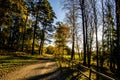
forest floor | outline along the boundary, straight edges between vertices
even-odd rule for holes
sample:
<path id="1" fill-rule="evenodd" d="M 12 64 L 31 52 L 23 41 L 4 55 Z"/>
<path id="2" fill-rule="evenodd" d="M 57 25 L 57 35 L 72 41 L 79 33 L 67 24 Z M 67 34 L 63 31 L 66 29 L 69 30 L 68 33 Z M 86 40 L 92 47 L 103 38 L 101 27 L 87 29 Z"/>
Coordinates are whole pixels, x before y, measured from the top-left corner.
<path id="1" fill-rule="evenodd" d="M 59 76 L 58 75 L 60 74 L 60 70 L 59 70 L 55 61 L 53 58 L 45 57 L 43 58 L 39 58 L 41 59 L 37 62 L 27 65 L 21 67 L 16 69 L 16 70 L 13 71 L 1 77 L 0 80 L 57 80 L 55 79 L 59 80 Z"/>

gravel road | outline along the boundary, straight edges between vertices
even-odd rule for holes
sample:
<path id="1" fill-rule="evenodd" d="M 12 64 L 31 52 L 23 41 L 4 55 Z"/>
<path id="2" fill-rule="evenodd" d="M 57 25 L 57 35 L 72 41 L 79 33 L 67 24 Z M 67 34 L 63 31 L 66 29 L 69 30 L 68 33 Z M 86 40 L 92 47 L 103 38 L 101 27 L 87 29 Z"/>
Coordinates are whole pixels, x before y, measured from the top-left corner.
<path id="1" fill-rule="evenodd" d="M 16 71 L 12 71 L 12 72 L 7 74 L 0 79 L 1 80 L 58 80 L 56 76 L 59 75 L 60 71 L 58 69 L 55 61 L 49 58 L 44 58 L 42 59 L 38 62 L 28 65 L 27 65 L 15 70 Z"/>

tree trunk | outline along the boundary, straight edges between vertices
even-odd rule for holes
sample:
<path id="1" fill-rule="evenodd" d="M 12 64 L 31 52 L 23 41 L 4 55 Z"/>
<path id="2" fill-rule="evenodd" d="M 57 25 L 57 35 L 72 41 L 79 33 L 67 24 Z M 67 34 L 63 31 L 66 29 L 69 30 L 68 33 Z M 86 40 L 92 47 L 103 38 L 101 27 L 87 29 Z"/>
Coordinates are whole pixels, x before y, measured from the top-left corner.
<path id="1" fill-rule="evenodd" d="M 46 27 L 45 29 L 46 26 L 42 26 L 45 28 L 43 28 L 41 36 L 40 35 L 41 39 L 39 49 L 39 55 L 41 55 L 43 50 L 44 43 L 45 39 L 45 31 Z"/>
<path id="2" fill-rule="evenodd" d="M 83 15 L 85 14 L 84 9 L 85 5 L 84 7 L 84 0 L 79 0 L 81 8 L 82 20 L 83 33 L 83 48 L 84 56 L 83 65 L 86 65 L 86 45 L 85 32 L 84 19 L 85 16 Z"/>
<path id="3" fill-rule="evenodd" d="M 88 36 L 88 13 L 89 12 L 85 11 L 85 35 L 86 45 L 85 43 L 86 49 L 86 53 L 88 64 L 87 62 L 88 66 L 89 67 L 90 67 L 90 63 L 89 59 L 90 57 L 89 53 L 89 49 Z"/>
<path id="4" fill-rule="evenodd" d="M 76 35 L 76 41 L 77 51 L 79 58 L 80 61 L 80 53 L 78 41 L 77 32 Z"/>
<path id="5" fill-rule="evenodd" d="M 42 39 L 40 42 L 39 51 L 39 56 L 41 54 L 42 44 Z"/>
<path id="6" fill-rule="evenodd" d="M 96 1 L 94 0 L 93 2 L 93 6 L 94 18 L 94 23 L 95 29 L 96 41 L 96 54 L 97 58 L 96 59 L 97 65 L 97 69 L 96 70 L 98 71 L 99 64 L 98 55 L 98 33 L 97 28 L 98 30 L 97 25 L 97 19 L 96 6 Z"/>
<path id="7" fill-rule="evenodd" d="M 33 38 L 32 49 L 32 55 L 34 55 L 34 50 L 35 38 L 35 34 L 37 26 L 38 20 L 37 22 L 38 18 L 37 20 L 38 16 L 38 11 L 36 14 L 36 20 L 34 28 Z"/>
<path id="8" fill-rule="evenodd" d="M 39 51 L 39 54 L 40 56 L 43 52 L 44 44 L 44 40 L 42 40 L 41 43 Z"/>
<path id="9" fill-rule="evenodd" d="M 90 38 L 89 48 L 88 53 L 89 51 L 88 58 L 88 67 L 90 67 L 91 61 L 92 49 L 93 37 L 94 33 L 94 29 L 92 24 L 92 20 L 90 23 L 91 28 L 90 33 L 89 37 L 90 35 Z M 91 17 L 91 19 L 92 19 L 92 18 Z"/>
<path id="10" fill-rule="evenodd" d="M 102 32 L 102 51 L 100 55 L 101 55 L 100 60 L 100 66 L 101 68 L 100 70 L 102 73 L 103 69 L 102 71 L 103 65 L 103 61 L 102 56 L 104 53 L 104 27 L 105 23 L 104 16 L 104 8 L 103 4 L 104 2 L 103 1 L 105 0 L 102 0 L 101 4 L 102 2 L 102 27 L 103 25 Z"/>
<path id="11" fill-rule="evenodd" d="M 71 60 L 73 60 L 74 56 L 74 43 L 75 41 L 74 34 L 73 32 L 72 41 L 72 49 Z"/>
<path id="12" fill-rule="evenodd" d="M 116 0 L 116 21 L 117 35 L 117 42 L 116 40 L 117 44 L 117 49 L 116 53 L 117 63 L 117 73 L 120 74 L 120 1 L 118 0 Z"/>
<path id="13" fill-rule="evenodd" d="M 75 9 L 74 11 L 75 7 L 74 5 L 75 5 L 73 0 L 73 7 L 72 5 L 73 9 L 72 14 L 73 15 L 72 19 L 73 21 L 72 25 L 73 29 L 72 30 L 72 49 L 71 60 L 73 60 L 75 52 L 74 51 L 75 39 Z"/>

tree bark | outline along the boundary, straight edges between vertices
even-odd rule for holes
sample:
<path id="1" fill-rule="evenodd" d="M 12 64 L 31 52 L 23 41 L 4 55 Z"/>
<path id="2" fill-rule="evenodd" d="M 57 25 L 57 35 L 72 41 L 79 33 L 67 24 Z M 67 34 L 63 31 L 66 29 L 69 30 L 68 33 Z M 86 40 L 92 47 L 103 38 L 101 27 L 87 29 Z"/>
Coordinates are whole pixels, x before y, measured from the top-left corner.
<path id="1" fill-rule="evenodd" d="M 36 14 L 36 20 L 34 28 L 33 38 L 32 49 L 32 55 L 34 55 L 34 50 L 35 38 L 35 34 L 37 26 L 38 20 L 37 22 L 38 18 L 38 11 Z"/>
<path id="2" fill-rule="evenodd" d="M 84 17 L 85 17 L 84 14 L 85 13 L 84 10 L 85 5 L 84 4 L 84 0 L 79 0 L 81 8 L 82 20 L 83 33 L 83 46 L 84 58 L 83 65 L 86 65 L 86 44 L 85 31 L 84 20 L 85 22 Z"/>
<path id="3" fill-rule="evenodd" d="M 116 53 L 117 63 L 117 73 L 120 74 L 120 0 L 117 0 L 115 1 L 116 5 L 116 21 L 117 35 L 117 42 L 116 40 L 117 44 L 117 49 Z"/>
<path id="4" fill-rule="evenodd" d="M 75 52 L 74 51 L 75 39 L 75 8 L 74 4 L 75 5 L 73 0 L 73 7 L 72 5 L 73 9 L 72 14 L 73 15 L 72 20 L 73 20 L 72 27 L 73 27 L 72 32 L 72 49 L 71 60 L 73 60 Z"/>
<path id="5" fill-rule="evenodd" d="M 39 50 L 39 55 L 43 54 L 42 53 L 42 51 L 44 43 L 44 31 L 41 32 L 43 33 L 42 36 L 40 43 Z"/>
<path id="6" fill-rule="evenodd" d="M 102 50 L 100 60 L 100 64 L 101 70 L 100 71 L 102 72 L 103 65 L 103 61 L 102 56 L 104 53 L 104 27 L 105 23 L 104 16 L 104 4 L 103 6 L 104 1 L 103 3 L 104 0 L 102 0 L 101 4 L 102 2 L 102 27 L 103 25 L 102 30 Z"/>

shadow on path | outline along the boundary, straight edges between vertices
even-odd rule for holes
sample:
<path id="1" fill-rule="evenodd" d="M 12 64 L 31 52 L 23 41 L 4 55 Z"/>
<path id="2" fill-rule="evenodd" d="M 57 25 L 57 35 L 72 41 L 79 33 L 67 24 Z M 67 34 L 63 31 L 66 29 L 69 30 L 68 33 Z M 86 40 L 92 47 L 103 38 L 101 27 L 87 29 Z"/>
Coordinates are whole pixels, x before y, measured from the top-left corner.
<path id="1" fill-rule="evenodd" d="M 59 69 L 61 68 L 55 70 L 55 71 L 41 75 L 37 75 L 32 77 L 30 77 L 24 80 L 65 80 L 71 76 L 73 72 L 71 69 L 65 68 Z"/>

